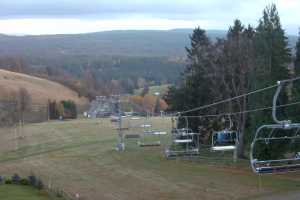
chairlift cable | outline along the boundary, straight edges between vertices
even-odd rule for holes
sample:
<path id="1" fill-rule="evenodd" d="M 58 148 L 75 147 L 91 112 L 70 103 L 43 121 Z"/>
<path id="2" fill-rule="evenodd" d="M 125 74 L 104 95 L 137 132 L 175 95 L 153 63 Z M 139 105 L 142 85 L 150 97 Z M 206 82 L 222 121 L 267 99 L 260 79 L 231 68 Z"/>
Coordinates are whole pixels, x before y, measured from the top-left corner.
<path id="1" fill-rule="evenodd" d="M 224 103 L 228 102 L 244 97 L 257 93 L 263 92 L 263 91 L 271 89 L 277 87 L 279 83 L 294 82 L 295 81 L 300 80 L 300 76 L 297 77 L 289 79 L 285 79 L 285 80 L 278 81 L 278 83 L 267 87 L 255 90 L 248 93 L 243 94 L 230 98 L 219 101 L 213 103 L 198 107 L 184 111 L 178 112 L 177 115 L 181 115 L 187 113 L 201 110 L 214 106 Z"/>
<path id="2" fill-rule="evenodd" d="M 231 116 L 240 114 L 256 112 L 265 110 L 269 110 L 272 109 L 272 106 L 268 106 L 270 107 L 266 107 L 254 109 L 242 111 L 229 113 L 212 114 L 210 115 L 199 115 L 186 116 L 184 115 L 180 117 L 195 118 L 200 118 L 217 117 L 229 115 Z M 288 103 L 290 104 L 284 104 L 276 106 L 276 108 L 288 107 L 291 106 L 300 104 L 300 101 L 296 101 L 298 102 Z"/>

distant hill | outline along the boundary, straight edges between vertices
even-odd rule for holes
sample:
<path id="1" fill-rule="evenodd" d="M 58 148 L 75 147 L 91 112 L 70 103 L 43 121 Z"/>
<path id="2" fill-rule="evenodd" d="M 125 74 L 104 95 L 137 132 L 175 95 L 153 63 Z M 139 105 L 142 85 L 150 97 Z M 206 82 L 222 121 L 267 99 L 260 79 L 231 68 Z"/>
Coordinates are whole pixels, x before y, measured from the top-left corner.
<path id="1" fill-rule="evenodd" d="M 161 57 L 166 56 L 181 56 L 185 54 L 184 48 L 188 43 L 189 39 L 188 37 L 192 30 L 186 29 L 182 30 L 163 31 L 116 31 L 108 31 L 92 33 L 82 34 L 58 35 L 24 36 L 14 36 L 0 35 L 0 54 L 8 55 L 39 56 L 37 55 L 43 56 L 76 55 L 101 56 L 99 55 L 124 56 L 157 56 Z"/>
<path id="2" fill-rule="evenodd" d="M 86 104 L 87 102 L 86 98 L 79 98 L 77 93 L 70 89 L 58 83 L 54 82 L 44 79 L 19 73 L 12 72 L 0 69 L 0 100 L 7 98 L 3 94 L 4 90 L 6 92 L 18 91 L 20 87 L 27 89 L 32 98 L 32 102 L 38 104 L 43 104 L 47 103 L 48 99 L 60 101 L 61 100 L 74 100 L 77 104 L 82 105 Z"/>
<path id="3" fill-rule="evenodd" d="M 121 90 L 125 93 L 132 93 L 132 89 L 140 88 L 139 83 L 142 78 L 150 85 L 171 84 L 177 81 L 186 64 L 186 54 L 185 47 L 190 45 L 189 35 L 192 34 L 193 29 L 175 29 L 166 31 L 156 30 L 130 30 L 108 31 L 92 33 L 78 34 L 27 36 L 9 36 L 0 34 L 0 66 L 6 67 L 5 57 L 10 56 L 21 57 L 31 69 L 27 71 L 33 71 L 50 77 L 51 78 L 59 76 L 70 76 L 75 79 L 84 79 L 91 76 L 95 82 L 91 85 L 98 85 L 94 90 L 98 90 L 100 86 L 106 87 L 118 85 L 127 86 Z M 217 38 L 222 38 L 226 36 L 226 31 L 222 30 L 207 30 L 208 35 L 213 41 Z M 297 38 L 296 36 L 289 36 L 289 45 L 294 48 Z M 121 81 L 121 83 L 115 84 L 115 80 Z M 1 60 L 4 56 L 3 63 Z"/>
<path id="4" fill-rule="evenodd" d="M 0 35 L 0 55 L 12 55 L 35 56 L 44 56 L 48 57 L 65 55 L 66 56 L 75 55 L 102 56 L 100 55 L 121 56 L 130 56 L 163 57 L 167 56 L 176 57 L 185 55 L 185 51 L 184 47 L 189 45 L 189 36 L 192 32 L 192 29 L 175 29 L 173 30 L 164 31 L 158 30 L 132 30 L 108 31 L 92 33 L 80 34 L 56 35 L 26 36 L 14 36 Z M 207 30 L 208 36 L 212 39 L 225 37 L 226 31 L 222 30 Z M 295 47 L 296 36 L 289 36 L 290 45 Z"/>

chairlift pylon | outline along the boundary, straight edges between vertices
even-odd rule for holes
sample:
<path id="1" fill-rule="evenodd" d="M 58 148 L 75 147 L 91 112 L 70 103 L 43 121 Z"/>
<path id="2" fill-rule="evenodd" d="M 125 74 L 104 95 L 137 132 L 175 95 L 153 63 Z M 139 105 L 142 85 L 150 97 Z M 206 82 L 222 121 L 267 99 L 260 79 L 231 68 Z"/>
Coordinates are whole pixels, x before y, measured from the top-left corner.
<path id="1" fill-rule="evenodd" d="M 293 123 L 289 120 L 278 120 L 276 113 L 277 101 L 279 95 L 284 85 L 285 81 L 281 82 L 279 80 L 278 86 L 273 98 L 272 115 L 273 120 L 276 124 L 263 125 L 259 127 L 256 131 L 254 138 L 251 144 L 250 151 L 250 163 L 252 168 L 255 173 L 264 174 L 268 174 L 284 172 L 292 172 L 300 170 L 300 158 L 299 153 L 300 145 L 300 123 Z M 259 150 L 264 149 L 270 151 L 272 154 L 272 144 L 277 145 L 276 148 L 283 148 L 287 146 L 291 147 L 291 144 L 295 144 L 298 148 L 296 148 L 292 151 L 288 152 L 281 152 L 280 155 L 271 155 L 268 159 L 264 158 L 266 155 L 259 154 Z M 294 141 L 299 141 L 298 145 Z"/>

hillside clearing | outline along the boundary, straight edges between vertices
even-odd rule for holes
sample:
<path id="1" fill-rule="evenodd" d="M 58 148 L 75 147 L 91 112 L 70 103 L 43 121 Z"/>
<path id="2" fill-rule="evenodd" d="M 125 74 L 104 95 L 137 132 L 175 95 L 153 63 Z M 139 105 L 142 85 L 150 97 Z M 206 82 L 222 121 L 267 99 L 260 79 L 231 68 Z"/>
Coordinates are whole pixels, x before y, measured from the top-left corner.
<path id="1" fill-rule="evenodd" d="M 77 93 L 74 91 L 58 83 L 44 79 L 24 74 L 9 71 L 0 69 L 0 100 L 7 98 L 7 97 L 5 92 L 17 92 L 21 87 L 27 89 L 32 98 L 32 103 L 43 104 L 47 103 L 49 99 L 58 101 L 63 100 L 74 100 L 77 104 L 81 105 L 87 103 L 87 100 L 84 98 L 79 98 Z"/>

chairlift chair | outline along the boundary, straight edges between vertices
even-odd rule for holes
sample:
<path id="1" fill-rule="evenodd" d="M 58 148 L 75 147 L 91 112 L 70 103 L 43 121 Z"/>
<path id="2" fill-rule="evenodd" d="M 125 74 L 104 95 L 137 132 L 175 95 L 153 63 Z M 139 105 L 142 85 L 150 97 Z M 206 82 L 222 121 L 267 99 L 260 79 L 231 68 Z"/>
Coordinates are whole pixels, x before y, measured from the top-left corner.
<path id="1" fill-rule="evenodd" d="M 141 136 L 139 132 L 139 129 L 144 128 L 141 126 L 149 126 L 147 125 L 143 125 L 139 124 L 142 122 L 140 122 L 141 118 L 137 117 L 129 117 L 131 118 L 126 118 L 127 120 L 127 127 L 128 125 L 127 131 L 130 131 L 126 133 L 124 137 L 126 138 L 124 139 L 139 139 Z"/>
<path id="2" fill-rule="evenodd" d="M 110 118 L 110 121 L 113 123 L 119 122 L 120 119 L 119 116 L 114 116 L 113 114 Z"/>
<path id="3" fill-rule="evenodd" d="M 274 95 L 273 100 L 272 116 L 275 124 L 263 125 L 259 127 L 256 131 L 255 136 L 251 144 L 250 151 L 250 163 L 252 168 L 255 173 L 262 174 L 266 174 L 300 171 L 300 156 L 299 152 L 300 148 L 300 123 L 293 123 L 289 120 L 285 120 L 279 121 L 276 116 L 277 99 L 283 86 L 287 81 L 278 82 L 278 87 Z M 277 151 L 279 147 L 280 148 L 289 147 L 294 147 L 294 150 L 290 149 L 289 148 L 289 152 L 283 152 L 279 155 L 275 155 L 276 157 L 269 156 L 267 159 L 263 156 L 259 154 L 259 150 L 266 149 L 272 152 L 271 145 L 275 145 Z"/>
<path id="4" fill-rule="evenodd" d="M 125 134 L 125 138 L 128 139 L 139 139 L 140 137 L 140 135 L 138 134 Z"/>
<path id="5" fill-rule="evenodd" d="M 235 151 L 237 147 L 238 141 L 238 132 L 231 129 L 233 125 L 230 116 L 228 116 L 229 120 L 230 123 L 229 128 L 224 129 L 224 130 L 213 132 L 212 138 L 211 149 L 213 151 Z"/>
<path id="6" fill-rule="evenodd" d="M 236 146 L 238 137 L 238 135 L 236 131 L 224 130 L 222 131 L 218 131 L 213 133 L 212 140 L 212 145 L 211 150 L 214 151 L 231 151 L 236 150 Z"/>
<path id="7" fill-rule="evenodd" d="M 161 136 L 167 134 L 167 132 L 161 131 L 157 131 L 152 129 L 152 124 L 148 123 L 145 123 L 147 122 L 145 118 L 145 121 L 146 122 L 139 127 L 143 128 L 142 133 L 142 134 L 139 141 L 138 140 L 138 145 L 141 147 L 147 147 L 160 146 L 161 144 Z M 159 139 L 157 139 L 154 141 L 147 141 L 150 137 L 152 138 L 156 137 L 155 138 L 159 137 Z"/>
<path id="8" fill-rule="evenodd" d="M 190 129 L 188 127 L 188 122 L 187 117 L 184 117 L 186 123 L 186 127 L 184 128 L 177 128 L 179 127 L 178 122 L 178 118 L 177 121 L 176 128 L 173 128 L 172 133 L 172 143 L 170 147 L 165 150 L 165 154 L 167 158 L 184 157 L 188 157 L 195 156 L 199 155 L 199 133 L 195 133 Z"/>

